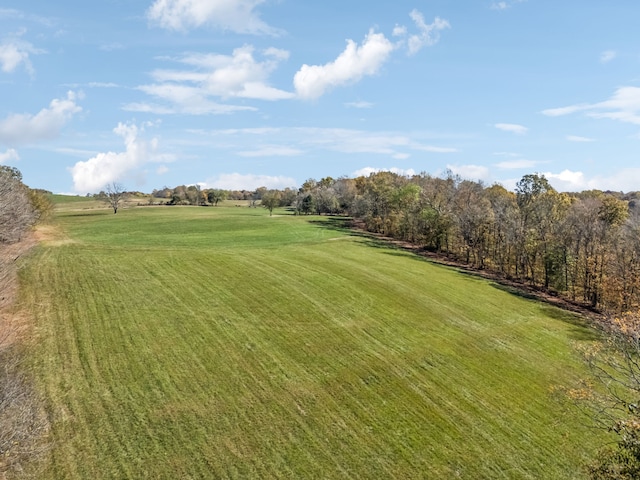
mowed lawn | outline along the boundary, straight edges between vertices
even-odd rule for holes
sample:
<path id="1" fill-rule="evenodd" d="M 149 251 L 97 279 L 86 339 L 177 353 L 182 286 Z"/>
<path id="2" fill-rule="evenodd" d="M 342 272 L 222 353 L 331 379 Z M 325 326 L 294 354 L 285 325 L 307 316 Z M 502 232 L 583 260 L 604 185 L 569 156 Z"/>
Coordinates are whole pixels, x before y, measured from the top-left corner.
<path id="1" fill-rule="evenodd" d="M 121 210 L 116 216 L 103 209 L 74 209 L 71 203 L 57 213 L 56 229 L 23 264 L 21 307 L 32 312 L 36 325 L 32 347 L 33 371 L 48 403 L 52 447 L 43 478 L 59 479 L 320 478 L 547 479 L 584 478 L 583 465 L 607 439 L 557 393 L 558 387 L 569 386 L 588 374 L 575 348 L 593 340 L 593 335 L 563 311 L 507 293 L 492 284 L 337 228 L 336 218 L 269 215 L 265 210 L 233 207 L 156 207 Z"/>

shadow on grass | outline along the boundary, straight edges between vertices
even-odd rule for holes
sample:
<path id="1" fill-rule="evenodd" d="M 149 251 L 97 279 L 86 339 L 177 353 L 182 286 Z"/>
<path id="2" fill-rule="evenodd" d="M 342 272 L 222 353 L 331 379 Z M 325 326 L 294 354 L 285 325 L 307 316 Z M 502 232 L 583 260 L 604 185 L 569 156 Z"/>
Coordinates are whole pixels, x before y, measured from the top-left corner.
<path id="1" fill-rule="evenodd" d="M 571 304 L 564 302 L 559 296 L 557 301 L 542 292 L 529 291 L 526 285 L 519 286 L 505 280 L 501 281 L 500 274 L 485 270 L 474 270 L 462 264 L 455 264 L 445 260 L 441 261 L 421 254 L 424 250 L 407 248 L 384 239 L 379 238 L 373 234 L 355 227 L 350 217 L 334 216 L 336 217 L 324 217 L 320 220 L 310 220 L 310 223 L 321 228 L 337 231 L 346 235 L 362 239 L 361 243 L 366 246 L 384 250 L 383 254 L 406 258 L 428 263 L 434 266 L 446 267 L 470 278 L 483 281 L 495 288 L 513 295 L 527 300 L 539 302 L 541 311 L 551 318 L 569 324 L 573 327 L 570 332 L 572 339 L 582 341 L 595 341 L 601 339 L 598 330 L 591 325 L 586 314 Z"/>
<path id="2" fill-rule="evenodd" d="M 327 216 L 317 220 L 309 220 L 309 223 L 320 228 L 338 232 L 348 236 L 363 239 L 362 243 L 371 247 L 390 250 L 400 250 L 400 248 L 391 244 L 387 241 L 377 238 L 372 234 L 363 230 L 359 230 L 353 226 L 353 222 L 350 217 L 336 216 Z"/>
<path id="3" fill-rule="evenodd" d="M 70 212 L 68 213 L 63 213 L 58 216 L 63 217 L 90 217 L 104 215 L 108 214 L 110 212 L 93 212 L 89 213 L 79 212 Z M 112 211 L 110 215 L 113 215 Z"/>
<path id="4" fill-rule="evenodd" d="M 570 333 L 572 339 L 580 341 L 597 341 L 602 340 L 602 334 L 597 330 L 589 325 L 587 321 L 583 317 L 576 313 L 551 305 L 546 305 L 541 307 L 541 310 L 549 317 L 572 326 Z"/>

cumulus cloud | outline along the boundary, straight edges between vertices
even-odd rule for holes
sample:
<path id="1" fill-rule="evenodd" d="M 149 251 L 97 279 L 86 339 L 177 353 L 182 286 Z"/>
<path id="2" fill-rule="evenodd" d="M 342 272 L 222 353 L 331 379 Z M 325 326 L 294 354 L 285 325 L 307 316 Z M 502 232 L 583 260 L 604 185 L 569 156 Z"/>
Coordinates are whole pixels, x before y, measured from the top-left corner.
<path id="1" fill-rule="evenodd" d="M 151 24 L 170 30 L 183 31 L 204 26 L 209 26 L 238 33 L 259 34 L 267 34 L 274 35 L 280 32 L 262 21 L 256 9 L 265 0 L 156 0 L 146 12 L 147 17 Z"/>
<path id="2" fill-rule="evenodd" d="M 284 176 L 274 176 L 251 174 L 229 173 L 231 174 L 221 174 L 209 180 L 202 185 L 206 188 L 216 188 L 228 190 L 254 190 L 260 187 L 276 189 L 283 189 L 288 187 L 292 188 L 296 186 L 297 182 L 293 178 Z"/>
<path id="3" fill-rule="evenodd" d="M 609 175 L 598 175 L 590 177 L 581 171 L 574 171 L 567 169 L 560 172 L 544 172 L 545 177 L 547 178 L 553 187 L 559 191 L 581 191 L 595 189 L 606 191 L 607 190 L 628 192 L 637 190 L 637 187 L 640 182 L 640 168 L 626 168 L 613 172 Z"/>
<path id="4" fill-rule="evenodd" d="M 69 91 L 66 98 L 52 100 L 48 108 L 43 109 L 35 115 L 29 114 L 12 114 L 0 122 L 0 142 L 8 145 L 29 144 L 57 137 L 64 125 L 70 121 L 73 116 L 83 109 L 76 103 L 80 96 L 74 92 Z"/>
<path id="5" fill-rule="evenodd" d="M 415 170 L 411 169 L 403 169 L 396 167 L 385 168 L 369 167 L 364 167 L 364 168 L 357 170 L 350 175 L 353 177 L 360 177 L 362 176 L 367 177 L 373 173 L 384 172 L 389 172 L 394 173 L 398 175 L 409 177 L 416 175 Z"/>
<path id="6" fill-rule="evenodd" d="M 8 149 L 6 152 L 2 153 L 0 151 L 0 164 L 3 164 L 10 161 L 18 161 L 20 158 L 17 151 L 14 149 Z"/>
<path id="7" fill-rule="evenodd" d="M 0 42 L 0 69 L 6 73 L 12 73 L 21 65 L 23 65 L 25 69 L 30 75 L 34 75 L 34 69 L 30 60 L 30 54 L 39 54 L 44 52 L 43 50 L 35 48 L 31 43 L 17 39 Z"/>
<path id="8" fill-rule="evenodd" d="M 371 29 L 360 46 L 352 40 L 347 40 L 347 45 L 344 51 L 333 61 L 323 65 L 311 65 L 304 64 L 294 76 L 294 86 L 299 97 L 305 99 L 317 99 L 327 91 L 338 86 L 348 85 L 360 81 L 363 77 L 377 74 L 396 46 L 381 33 L 376 33 Z"/>
<path id="9" fill-rule="evenodd" d="M 474 180 L 475 181 L 487 181 L 490 177 L 490 173 L 488 168 L 484 166 L 470 164 L 468 165 L 447 165 L 447 169 L 451 171 L 454 175 L 458 175 L 464 179 Z"/>
<path id="10" fill-rule="evenodd" d="M 147 124 L 139 127 L 133 124 L 120 123 L 112 131 L 124 140 L 125 152 L 111 152 L 99 153 L 88 160 L 78 162 L 70 169 L 73 179 L 75 192 L 85 193 L 98 191 L 111 182 L 120 180 L 126 175 L 145 164 L 154 161 L 168 161 L 172 160 L 171 156 L 158 154 L 158 139 L 146 140 L 141 137 Z"/>
<path id="11" fill-rule="evenodd" d="M 528 132 L 528 128 L 518 124 L 502 123 L 498 123 L 493 126 L 500 130 L 517 134 L 522 135 Z"/>
<path id="12" fill-rule="evenodd" d="M 543 110 L 542 113 L 548 116 L 559 116 L 571 114 L 584 111 L 586 115 L 593 118 L 602 118 L 640 125 L 640 87 L 623 86 L 617 89 L 611 97 L 605 101 L 589 104 L 584 103 L 562 107 Z"/>
<path id="13" fill-rule="evenodd" d="M 409 54 L 412 55 L 416 53 L 426 46 L 431 46 L 437 43 L 440 37 L 440 31 L 451 27 L 448 21 L 437 17 L 434 20 L 431 24 L 425 24 L 424 17 L 419 11 L 414 9 L 410 14 L 411 17 L 418 29 L 420 33 L 409 36 L 408 42 Z"/>
<path id="14" fill-rule="evenodd" d="M 294 94 L 270 86 L 268 82 L 269 77 L 282 61 L 288 58 L 289 52 L 280 49 L 270 48 L 257 53 L 262 57 L 257 61 L 255 48 L 249 44 L 234 50 L 231 55 L 213 54 L 187 54 L 173 60 L 190 67 L 186 70 L 164 69 L 157 69 L 150 73 L 155 83 L 137 87 L 140 90 L 167 104 L 133 103 L 124 106 L 125 110 L 142 111 L 150 111 L 157 114 L 182 113 L 198 115 L 203 114 L 222 114 L 245 110 L 257 110 L 253 107 L 226 104 L 211 100 L 213 98 L 224 99 L 233 98 L 254 99 L 272 101 L 293 98 Z"/>

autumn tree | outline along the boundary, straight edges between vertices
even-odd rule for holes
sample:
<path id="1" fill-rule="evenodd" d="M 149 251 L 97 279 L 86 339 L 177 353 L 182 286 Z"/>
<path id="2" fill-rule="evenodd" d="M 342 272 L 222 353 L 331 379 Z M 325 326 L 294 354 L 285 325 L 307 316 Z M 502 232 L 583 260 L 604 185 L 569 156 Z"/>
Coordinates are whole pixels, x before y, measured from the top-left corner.
<path id="1" fill-rule="evenodd" d="M 488 237 L 493 219 L 493 214 L 490 201 L 486 196 L 482 184 L 465 180 L 458 185 L 454 199 L 454 215 L 457 227 L 464 246 L 466 263 L 472 263 L 474 267 L 485 268 L 485 259 L 488 248 Z"/>

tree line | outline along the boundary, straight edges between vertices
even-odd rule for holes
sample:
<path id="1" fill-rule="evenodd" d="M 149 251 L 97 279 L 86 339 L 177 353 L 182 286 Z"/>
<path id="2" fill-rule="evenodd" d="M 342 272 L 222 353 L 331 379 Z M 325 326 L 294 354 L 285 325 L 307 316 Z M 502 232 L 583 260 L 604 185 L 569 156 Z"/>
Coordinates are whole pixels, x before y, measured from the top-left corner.
<path id="1" fill-rule="evenodd" d="M 488 186 L 481 182 L 466 180 L 450 173 L 442 177 L 423 174 L 408 177 L 389 172 L 379 172 L 356 178 L 324 178 L 320 180 L 308 179 L 297 191 L 260 189 L 250 194 L 271 211 L 276 207 L 288 206 L 297 214 L 349 215 L 358 221 L 366 230 L 411 243 L 462 262 L 474 268 L 490 270 L 504 276 L 569 298 L 605 312 L 616 313 L 637 308 L 640 304 L 640 194 L 592 190 L 573 193 L 557 192 L 542 174 L 527 174 L 517 184 L 514 192 L 496 184 Z"/>

